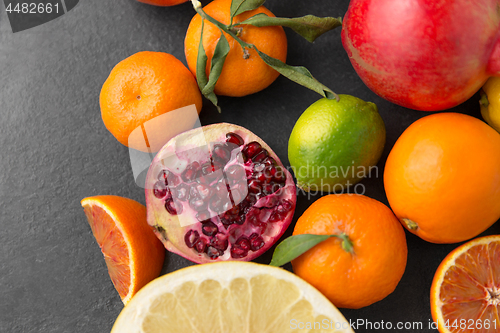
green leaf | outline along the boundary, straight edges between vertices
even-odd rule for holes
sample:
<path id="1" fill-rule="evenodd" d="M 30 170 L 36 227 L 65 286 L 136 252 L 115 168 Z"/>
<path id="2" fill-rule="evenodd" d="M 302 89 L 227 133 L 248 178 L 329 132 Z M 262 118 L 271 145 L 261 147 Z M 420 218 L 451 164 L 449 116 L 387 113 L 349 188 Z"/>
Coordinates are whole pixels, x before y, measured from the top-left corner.
<path id="1" fill-rule="evenodd" d="M 198 86 L 203 95 L 210 101 L 215 105 L 220 114 L 221 110 L 218 104 L 218 99 L 213 91 L 213 87 L 211 90 L 206 88 L 210 83 L 210 81 L 206 74 L 206 69 L 208 58 L 204 49 L 203 44 L 204 18 L 202 19 L 202 23 L 201 27 L 199 48 L 198 50 L 196 70 L 196 78 Z M 219 79 L 217 77 L 215 80 Z M 212 61 L 213 64 L 213 58 Z"/>
<path id="2" fill-rule="evenodd" d="M 221 35 L 217 44 L 215 48 L 213 56 L 211 62 L 211 68 L 208 82 L 202 90 L 203 95 L 214 92 L 215 85 L 219 78 L 227 55 L 230 50 L 229 44 L 226 38 L 221 31 Z"/>
<path id="3" fill-rule="evenodd" d="M 270 66 L 284 76 L 293 81 L 299 84 L 316 92 L 326 98 L 339 100 L 338 95 L 315 79 L 309 71 L 305 67 L 301 66 L 292 66 L 288 65 L 277 59 L 271 57 L 255 48 L 257 52 L 264 62 Z"/>
<path id="4" fill-rule="evenodd" d="M 238 23 L 238 25 L 243 24 L 248 24 L 259 27 L 272 26 L 284 26 L 290 28 L 310 42 L 314 42 L 314 40 L 324 33 L 342 25 L 342 18 L 324 17 L 322 18 L 311 15 L 295 18 L 288 18 L 270 17 L 263 13 L 259 13 L 242 22 Z"/>
<path id="5" fill-rule="evenodd" d="M 233 20 L 233 17 L 238 15 L 244 12 L 256 9 L 262 5 L 264 4 L 265 0 L 232 0 L 230 12 L 231 16 L 231 24 Z"/>
<path id="6" fill-rule="evenodd" d="M 208 79 L 206 73 L 206 67 L 208 59 L 206 53 L 204 49 L 203 43 L 204 21 L 202 18 L 199 47 L 197 56 L 196 75 L 197 82 L 200 89 L 202 91 L 208 82 Z"/>
<path id="7" fill-rule="evenodd" d="M 270 265 L 278 267 L 283 265 L 298 257 L 304 253 L 318 244 L 331 237 L 335 237 L 336 236 L 325 235 L 301 234 L 301 235 L 290 236 L 280 243 L 276 248 L 273 255 Z"/>

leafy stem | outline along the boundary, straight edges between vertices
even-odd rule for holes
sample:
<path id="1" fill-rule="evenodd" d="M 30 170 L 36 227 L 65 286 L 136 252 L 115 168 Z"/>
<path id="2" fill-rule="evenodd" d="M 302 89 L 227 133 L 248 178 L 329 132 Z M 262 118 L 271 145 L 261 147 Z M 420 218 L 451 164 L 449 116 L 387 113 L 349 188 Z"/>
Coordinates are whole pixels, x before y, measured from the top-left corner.
<path id="1" fill-rule="evenodd" d="M 312 42 L 322 34 L 341 25 L 342 20 L 330 17 L 320 18 L 310 15 L 299 18 L 280 18 L 270 17 L 262 13 L 254 15 L 243 22 L 233 23 L 234 17 L 242 13 L 256 9 L 262 5 L 265 0 L 232 0 L 230 11 L 230 24 L 226 25 L 218 21 L 206 13 L 199 0 L 191 0 L 194 9 L 202 17 L 202 25 L 198 55 L 198 60 L 202 62 L 197 64 L 196 71 L 197 81 L 202 94 L 214 104 L 220 112 L 214 89 L 221 73 L 225 59 L 231 49 L 223 33 L 225 33 L 235 40 L 243 49 L 244 60 L 250 57 L 249 50 L 253 49 L 260 58 L 269 66 L 287 78 L 312 90 L 327 98 L 339 100 L 338 96 L 326 86 L 317 81 L 305 67 L 299 66 L 291 66 L 258 50 L 255 45 L 246 42 L 240 38 L 243 25 L 252 25 L 256 27 L 273 26 L 282 26 L 289 27 L 309 41 Z M 203 24 L 205 20 L 213 24 L 220 29 L 221 35 L 215 49 L 210 66 L 210 74 L 207 78 L 206 70 L 208 58 L 203 47 Z"/>
<path id="2" fill-rule="evenodd" d="M 333 237 L 337 238 L 341 240 L 341 246 L 343 250 L 351 254 L 354 254 L 354 245 L 346 233 L 340 233 L 342 234 L 325 235 L 303 234 L 291 236 L 282 241 L 275 249 L 270 265 L 279 267 L 295 259 L 323 241 Z"/>
<path id="3" fill-rule="evenodd" d="M 242 48 L 251 48 L 255 46 L 245 42 L 238 37 L 237 29 L 230 26 L 224 24 L 218 21 L 210 16 L 202 9 L 201 4 L 198 0 L 191 0 L 191 1 L 196 12 L 204 19 L 210 22 L 215 25 L 220 29 L 228 34 L 233 38 L 240 44 Z"/>

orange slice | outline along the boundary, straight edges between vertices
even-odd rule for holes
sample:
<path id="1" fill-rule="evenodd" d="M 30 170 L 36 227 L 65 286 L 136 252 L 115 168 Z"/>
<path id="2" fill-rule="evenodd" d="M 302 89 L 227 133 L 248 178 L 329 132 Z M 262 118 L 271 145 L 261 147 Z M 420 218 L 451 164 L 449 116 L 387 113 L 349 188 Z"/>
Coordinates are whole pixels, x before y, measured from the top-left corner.
<path id="1" fill-rule="evenodd" d="M 500 304 L 500 236 L 494 235 L 476 239 L 462 245 L 450 253 L 439 266 L 434 278 L 431 289 L 431 310 L 433 319 L 441 333 L 456 332 L 466 332 L 470 333 L 483 332 L 500 332 L 500 322 L 499 318 Z"/>
<path id="2" fill-rule="evenodd" d="M 103 253 L 110 277 L 124 304 L 128 302 L 137 291 L 149 282 L 159 276 L 164 262 L 165 250 L 163 246 L 147 223 L 145 206 L 133 200 L 119 196 L 105 195 L 85 198 L 81 202 L 94 236 Z"/>

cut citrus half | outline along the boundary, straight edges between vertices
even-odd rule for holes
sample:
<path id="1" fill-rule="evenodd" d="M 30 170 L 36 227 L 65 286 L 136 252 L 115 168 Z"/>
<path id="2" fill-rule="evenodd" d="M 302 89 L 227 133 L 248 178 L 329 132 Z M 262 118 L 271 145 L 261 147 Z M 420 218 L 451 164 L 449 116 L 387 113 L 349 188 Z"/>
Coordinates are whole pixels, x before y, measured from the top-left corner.
<path id="1" fill-rule="evenodd" d="M 500 268 L 498 264 L 500 256 L 500 236 L 494 235 L 476 239 L 464 244 L 453 251 L 445 258 L 438 268 L 433 280 L 431 290 L 431 310 L 433 319 L 441 333 L 458 332 L 468 332 L 472 333 L 481 332 L 500 332 L 499 314 L 500 306 Z"/>
<path id="2" fill-rule="evenodd" d="M 147 223 L 145 206 L 131 199 L 109 195 L 84 198 L 81 202 L 94 236 L 103 253 L 110 277 L 124 304 L 128 302 L 137 291 L 160 274 L 164 262 L 165 250 L 163 246 Z"/>
<path id="3" fill-rule="evenodd" d="M 348 323 L 338 309 L 313 287 L 295 275 L 283 269 L 249 262 L 228 261 L 191 266 L 163 276 L 155 280 L 143 288 L 122 311 L 113 326 L 112 333 L 126 333 L 131 332 L 152 333 L 163 332 L 176 333 L 197 332 L 195 333 L 254 332 L 263 333 L 267 332 L 280 333 L 301 331 L 302 332 L 353 332 Z"/>

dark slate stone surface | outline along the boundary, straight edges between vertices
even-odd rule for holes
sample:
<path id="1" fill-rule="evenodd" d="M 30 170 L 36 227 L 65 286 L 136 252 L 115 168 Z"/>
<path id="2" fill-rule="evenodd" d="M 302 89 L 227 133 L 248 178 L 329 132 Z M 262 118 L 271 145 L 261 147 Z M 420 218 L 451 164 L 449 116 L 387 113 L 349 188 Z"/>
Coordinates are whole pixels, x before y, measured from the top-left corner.
<path id="1" fill-rule="evenodd" d="M 108 332 L 123 306 L 109 278 L 103 258 L 87 223 L 80 204 L 81 198 L 101 194 L 113 194 L 132 198 L 144 204 L 144 192 L 134 184 L 127 148 L 118 143 L 105 128 L 101 120 L 98 99 L 101 86 L 114 65 L 131 54 L 144 50 L 169 52 L 185 62 L 183 51 L 184 34 L 194 12 L 189 3 L 169 8 L 157 8 L 130 0 L 83 0 L 70 12 L 45 24 L 13 35 L 4 8 L 0 5 L 0 96 L 1 106 L 0 137 L 0 163 L 0 332 Z M 398 107 L 378 97 L 363 84 L 354 71 L 341 45 L 339 28 L 310 44 L 289 31 L 289 64 L 306 66 L 319 80 L 337 92 L 354 95 L 377 104 L 387 127 L 387 144 L 380 165 L 380 175 L 362 182 L 366 187 L 366 194 L 387 204 L 382 179 L 384 162 L 394 142 L 409 124 L 427 114 Z M 293 125 L 303 111 L 320 96 L 281 77 L 265 91 L 243 98 L 220 97 L 221 115 L 206 100 L 201 116 L 202 125 L 225 121 L 245 126 L 263 138 L 287 165 L 287 141 Z M 425 328 L 430 320 L 429 290 L 434 272 L 440 262 L 456 245 L 433 245 L 407 233 L 409 255 L 407 271 L 395 292 L 382 301 L 360 310 L 341 310 L 348 320 L 364 319 L 373 322 L 422 322 Z M 278 16 L 293 17 L 307 14 L 343 16 L 348 6 L 348 0 L 286 1 L 269 0 L 267 6 Z M 191 264 L 187 260 L 168 253 L 163 274 Z M 453 110 L 480 117 L 476 95 L 471 100 Z M 317 197 L 299 196 L 294 222 Z M 483 234 L 500 233 L 498 223 Z M 271 252 L 258 259 L 262 263 L 269 263 Z"/>

